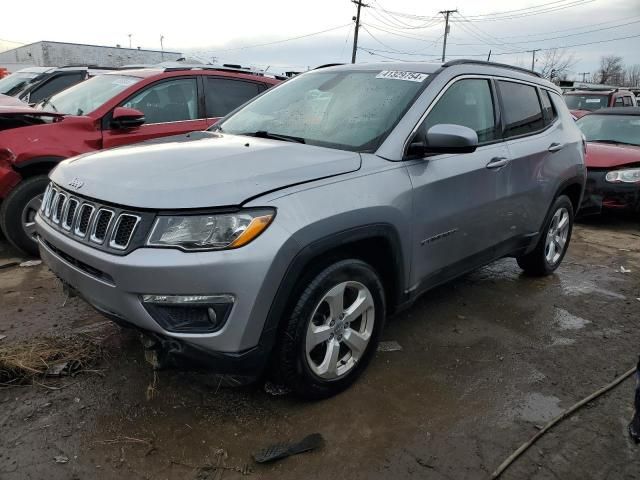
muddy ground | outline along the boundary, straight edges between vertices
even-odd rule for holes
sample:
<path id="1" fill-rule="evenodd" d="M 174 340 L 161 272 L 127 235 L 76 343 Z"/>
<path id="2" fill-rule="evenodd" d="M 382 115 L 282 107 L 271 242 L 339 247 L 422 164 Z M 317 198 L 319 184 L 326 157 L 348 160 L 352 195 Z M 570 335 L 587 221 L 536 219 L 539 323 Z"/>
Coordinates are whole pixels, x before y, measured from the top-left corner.
<path id="1" fill-rule="evenodd" d="M 40 335 L 102 333 L 104 358 L 90 371 L 71 378 L 39 380 L 40 384 L 0 388 L 0 479 L 231 479 L 382 478 L 485 479 L 496 466 L 548 420 L 633 366 L 640 352 L 640 227 L 636 219 L 597 220 L 577 227 L 567 258 L 555 275 L 540 279 L 522 276 L 514 260 L 504 259 L 433 291 L 388 323 L 384 338 L 400 343 L 402 351 L 379 352 L 362 379 L 347 392 L 324 402 L 306 403 L 291 397 L 269 395 L 259 386 L 228 390 L 206 374 L 160 371 L 156 377 L 144 361 L 136 335 L 113 327 L 78 298 L 65 301 L 60 286 L 44 266 L 0 268 L 0 337 L 0 346 Z M 629 379 L 549 432 L 504 474 L 504 479 L 640 479 L 640 447 L 629 441 L 625 429 L 632 415 L 633 379 Z M 325 448 L 266 466 L 254 465 L 250 454 L 269 443 L 299 438 L 318 431 L 326 438 Z M 13 253 L 2 245 L 0 266 L 10 263 Z M 55 456 L 68 457 L 68 463 L 56 463 Z"/>

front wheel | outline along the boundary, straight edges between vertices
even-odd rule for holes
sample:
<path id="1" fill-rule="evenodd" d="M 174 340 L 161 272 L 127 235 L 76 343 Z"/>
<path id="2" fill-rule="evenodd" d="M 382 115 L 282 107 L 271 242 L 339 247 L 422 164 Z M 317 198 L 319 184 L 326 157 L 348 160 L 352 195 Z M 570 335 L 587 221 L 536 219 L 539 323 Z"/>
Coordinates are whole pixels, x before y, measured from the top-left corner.
<path id="1" fill-rule="evenodd" d="M 574 221 L 573 205 L 567 196 L 561 195 L 555 200 L 537 245 L 533 251 L 517 258 L 518 265 L 528 274 L 539 276 L 548 275 L 554 272 L 563 260 L 569 245 Z"/>
<path id="2" fill-rule="evenodd" d="M 298 395 L 310 399 L 324 398 L 337 394 L 352 384 L 364 370 L 375 352 L 385 318 L 385 306 L 383 286 L 375 270 L 365 262 L 353 259 L 339 261 L 327 267 L 313 278 L 301 294 L 292 300 L 292 309 L 279 343 L 275 366 L 278 379 Z"/>
<path id="3" fill-rule="evenodd" d="M 16 186 L 3 202 L 0 211 L 0 227 L 8 241 L 16 248 L 31 256 L 39 256 L 36 234 L 35 218 L 42 203 L 43 194 L 49 181 L 45 174 L 27 179 Z"/>

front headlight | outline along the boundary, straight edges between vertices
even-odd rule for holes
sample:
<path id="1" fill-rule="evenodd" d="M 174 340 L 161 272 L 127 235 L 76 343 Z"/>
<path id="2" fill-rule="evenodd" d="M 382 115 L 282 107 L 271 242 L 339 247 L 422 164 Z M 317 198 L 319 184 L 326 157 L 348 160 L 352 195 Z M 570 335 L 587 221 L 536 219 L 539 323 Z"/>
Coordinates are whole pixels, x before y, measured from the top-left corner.
<path id="1" fill-rule="evenodd" d="M 158 216 L 147 241 L 147 246 L 166 247 L 176 247 L 187 251 L 215 250 L 237 248 L 247 244 L 259 235 L 268 227 L 275 215 L 274 210 L 264 209 L 258 210 L 245 210 L 234 213 L 222 214 L 171 216 Z"/>
<path id="2" fill-rule="evenodd" d="M 605 181 L 612 183 L 640 183 L 640 168 L 635 168 L 633 169 L 627 169 L 612 171 L 608 172 L 605 177 Z"/>

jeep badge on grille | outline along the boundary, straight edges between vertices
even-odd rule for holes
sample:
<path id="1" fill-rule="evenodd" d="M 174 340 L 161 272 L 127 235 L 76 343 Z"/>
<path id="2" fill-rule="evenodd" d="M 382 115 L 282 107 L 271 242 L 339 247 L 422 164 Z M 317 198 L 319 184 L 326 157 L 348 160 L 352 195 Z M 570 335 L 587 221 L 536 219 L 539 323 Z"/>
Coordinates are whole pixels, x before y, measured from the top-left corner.
<path id="1" fill-rule="evenodd" d="M 68 183 L 68 185 L 76 190 L 79 190 L 84 184 L 84 182 L 77 177 L 75 177 L 72 181 Z"/>

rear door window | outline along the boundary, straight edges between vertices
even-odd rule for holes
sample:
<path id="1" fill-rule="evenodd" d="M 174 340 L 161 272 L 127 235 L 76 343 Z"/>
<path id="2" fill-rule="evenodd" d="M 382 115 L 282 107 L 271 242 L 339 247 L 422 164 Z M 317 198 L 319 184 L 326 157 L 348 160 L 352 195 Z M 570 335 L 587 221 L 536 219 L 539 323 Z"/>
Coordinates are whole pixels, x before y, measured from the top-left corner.
<path id="1" fill-rule="evenodd" d="M 198 99 L 196 78 L 192 77 L 165 81 L 155 84 L 139 93 L 122 105 L 125 107 L 132 108 L 142 111 L 145 116 L 145 124 L 152 124 L 194 120 L 198 118 Z"/>
<path id="2" fill-rule="evenodd" d="M 536 88 L 532 86 L 524 84 L 506 81 L 497 81 L 502 101 L 503 113 L 505 124 L 505 137 L 512 137 L 536 132 L 540 130 L 544 127 L 544 118 Z"/>
<path id="3" fill-rule="evenodd" d="M 623 104 L 625 107 L 628 106 L 633 106 L 632 100 L 631 97 L 626 96 L 624 97 L 623 98 Z"/>
<path id="4" fill-rule="evenodd" d="M 624 106 L 623 101 L 623 97 L 618 97 L 615 99 L 614 106 L 619 107 L 620 107 Z"/>
<path id="5" fill-rule="evenodd" d="M 550 97 L 550 93 L 546 90 L 541 90 L 541 99 L 544 118 L 546 124 L 550 124 L 554 122 L 557 117 L 557 113 Z"/>
<path id="6" fill-rule="evenodd" d="M 256 83 L 234 79 L 205 77 L 205 89 L 206 111 L 208 118 L 222 117 L 260 93 L 265 89 L 261 85 Z"/>
<path id="7" fill-rule="evenodd" d="M 422 131 L 425 135 L 427 130 L 436 124 L 452 124 L 461 125 L 472 129 L 477 132 L 479 144 L 489 142 L 499 138 L 498 129 L 496 125 L 494 105 L 489 81 L 482 79 L 464 79 L 456 82 L 443 94 L 428 114 L 422 126 Z"/>

